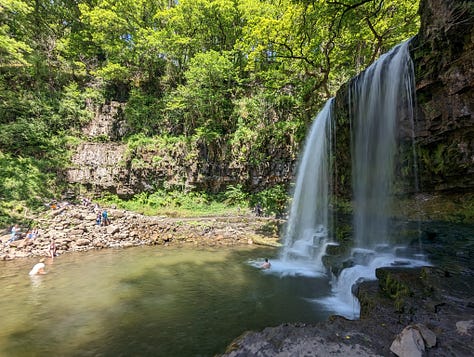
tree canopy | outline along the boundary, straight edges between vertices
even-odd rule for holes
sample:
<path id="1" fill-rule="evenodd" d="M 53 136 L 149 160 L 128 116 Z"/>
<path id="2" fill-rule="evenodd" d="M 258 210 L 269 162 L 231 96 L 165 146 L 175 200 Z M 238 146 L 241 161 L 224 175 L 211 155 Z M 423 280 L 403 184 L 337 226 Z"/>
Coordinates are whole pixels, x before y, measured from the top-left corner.
<path id="1" fill-rule="evenodd" d="M 235 159 L 257 164 L 276 148 L 295 151 L 316 111 L 347 80 L 362 70 L 384 52 L 415 34 L 419 25 L 417 1 L 405 0 L 49 0 L 3 0 L 0 7 L 0 150 L 6 158 L 34 157 L 38 160 L 55 160 L 51 165 L 68 162 L 64 152 L 64 141 L 81 135 L 79 129 L 92 118 L 94 107 L 112 100 L 125 103 L 124 115 L 129 127 L 128 135 L 173 136 L 199 141 L 209 148 L 226 144 L 224 150 Z M 7 189 L 0 187 L 0 196 L 5 196 Z"/>

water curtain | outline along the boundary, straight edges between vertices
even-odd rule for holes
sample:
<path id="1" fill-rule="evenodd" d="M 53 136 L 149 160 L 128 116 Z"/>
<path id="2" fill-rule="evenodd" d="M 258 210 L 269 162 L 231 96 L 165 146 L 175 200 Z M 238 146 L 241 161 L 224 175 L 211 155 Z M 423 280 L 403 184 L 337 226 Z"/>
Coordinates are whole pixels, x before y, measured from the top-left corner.
<path id="1" fill-rule="evenodd" d="M 414 77 L 413 66 L 409 53 L 409 42 L 407 41 L 383 55 L 364 72 L 352 81 L 349 92 L 349 103 L 350 107 L 352 140 L 351 146 L 352 160 L 352 183 L 354 198 L 354 227 L 356 247 L 371 249 L 391 243 L 390 220 L 395 180 L 395 168 L 397 164 L 397 153 L 399 145 L 399 124 L 402 119 L 413 123 L 413 113 Z"/>
<path id="2" fill-rule="evenodd" d="M 343 299 L 351 299 L 351 286 L 360 278 L 374 279 L 376 267 L 388 265 L 396 259 L 396 247 L 392 246 L 390 225 L 392 203 L 395 184 L 395 167 L 400 168 L 399 156 L 400 140 L 409 141 L 413 147 L 414 72 L 407 41 L 395 47 L 351 81 L 348 91 L 348 103 L 351 138 L 350 148 L 351 152 L 353 205 L 354 249 L 351 253 L 350 262 L 333 284 L 333 291 L 338 294 L 342 292 L 348 296 Z M 291 207 L 284 238 L 284 247 L 281 252 L 281 260 L 286 267 L 292 266 L 311 265 L 313 271 L 325 272 L 322 261 L 327 245 L 331 243 L 334 218 L 330 208 L 332 190 L 334 158 L 332 151 L 334 141 L 337 149 L 334 126 L 338 119 L 333 117 L 334 99 L 330 99 L 315 119 L 305 143 L 304 150 L 299 162 Z M 411 135 L 400 134 L 408 127 L 411 131 Z M 309 269 L 297 271 L 305 273 Z M 405 128 L 400 129 L 402 121 Z"/>
<path id="3" fill-rule="evenodd" d="M 303 154 L 300 159 L 290 212 L 286 228 L 284 249 L 282 251 L 282 260 L 288 262 L 307 262 L 319 264 L 321 260 L 320 256 L 328 237 L 328 232 L 331 221 L 329 206 L 331 190 L 332 172 L 330 160 L 331 155 L 333 131 L 333 98 L 326 102 L 324 107 L 314 120 L 305 144 Z"/>

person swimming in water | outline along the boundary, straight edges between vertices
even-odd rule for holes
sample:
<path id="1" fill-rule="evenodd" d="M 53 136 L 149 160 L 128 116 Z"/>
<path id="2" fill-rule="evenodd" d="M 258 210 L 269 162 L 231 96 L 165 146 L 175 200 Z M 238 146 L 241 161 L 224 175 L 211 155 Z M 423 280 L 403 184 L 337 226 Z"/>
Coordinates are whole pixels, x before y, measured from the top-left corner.
<path id="1" fill-rule="evenodd" d="M 40 262 L 36 264 L 29 273 L 30 276 L 37 275 L 39 275 L 46 274 L 45 269 L 45 264 L 42 262 Z"/>
<path id="2" fill-rule="evenodd" d="M 265 258 L 265 260 L 263 264 L 261 266 L 262 269 L 269 269 L 271 266 L 270 261 L 269 263 L 268 258 Z"/>

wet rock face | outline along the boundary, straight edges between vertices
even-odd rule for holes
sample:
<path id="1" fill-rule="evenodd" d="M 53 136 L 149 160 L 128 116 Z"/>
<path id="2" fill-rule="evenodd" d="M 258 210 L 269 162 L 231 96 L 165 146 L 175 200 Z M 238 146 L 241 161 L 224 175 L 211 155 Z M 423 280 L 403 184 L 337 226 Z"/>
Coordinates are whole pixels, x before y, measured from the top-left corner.
<path id="1" fill-rule="evenodd" d="M 412 45 L 412 55 L 415 66 L 417 105 L 416 139 L 418 147 L 421 184 L 423 190 L 442 190 L 474 187 L 474 33 L 474 4 L 468 1 L 424 0 L 420 4 L 421 21 L 422 26 Z"/>

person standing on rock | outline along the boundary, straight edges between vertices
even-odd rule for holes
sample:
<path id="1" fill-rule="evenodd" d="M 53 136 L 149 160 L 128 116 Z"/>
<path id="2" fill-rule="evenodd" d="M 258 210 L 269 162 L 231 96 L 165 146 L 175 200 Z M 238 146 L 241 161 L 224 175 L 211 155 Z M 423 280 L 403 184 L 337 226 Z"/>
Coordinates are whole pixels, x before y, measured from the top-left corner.
<path id="1" fill-rule="evenodd" d="M 50 257 L 54 259 L 54 258 L 56 255 L 56 247 L 54 239 L 51 239 L 49 247 L 49 253 Z"/>
<path id="2" fill-rule="evenodd" d="M 110 223 L 109 219 L 108 218 L 108 214 L 105 208 L 102 212 L 102 225 L 105 226 L 109 225 Z"/>

